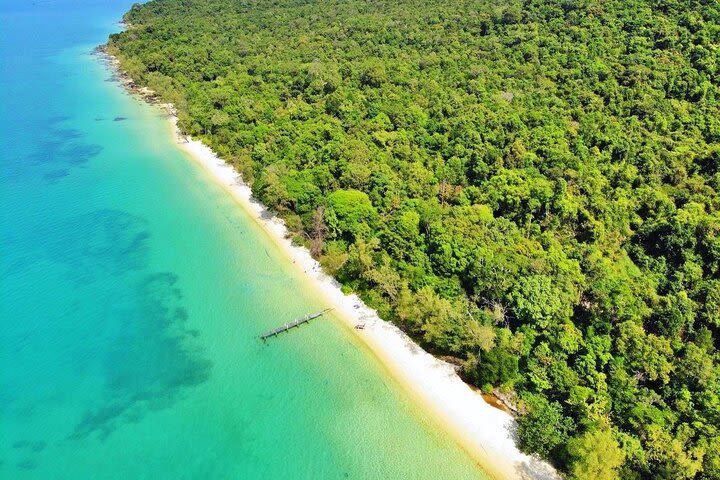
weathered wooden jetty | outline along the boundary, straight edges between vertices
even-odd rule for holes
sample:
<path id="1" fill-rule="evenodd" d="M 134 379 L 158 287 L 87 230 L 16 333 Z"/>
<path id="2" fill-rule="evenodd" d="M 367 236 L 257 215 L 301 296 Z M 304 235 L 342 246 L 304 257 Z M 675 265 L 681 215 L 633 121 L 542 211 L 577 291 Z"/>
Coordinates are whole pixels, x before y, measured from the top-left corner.
<path id="1" fill-rule="evenodd" d="M 323 315 L 332 309 L 328 308 L 320 312 L 309 314 L 285 324 L 272 330 L 266 332 L 261 335 L 261 339 L 264 341 L 268 338 L 273 337 L 279 334 L 287 331 L 291 329 L 299 326 Z"/>

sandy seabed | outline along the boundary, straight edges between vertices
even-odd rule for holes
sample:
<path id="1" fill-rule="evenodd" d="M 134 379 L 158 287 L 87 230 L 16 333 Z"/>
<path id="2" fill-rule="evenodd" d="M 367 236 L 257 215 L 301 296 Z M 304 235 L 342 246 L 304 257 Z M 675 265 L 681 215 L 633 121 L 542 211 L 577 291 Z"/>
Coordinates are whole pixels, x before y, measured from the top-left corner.
<path id="1" fill-rule="evenodd" d="M 177 126 L 177 118 L 171 114 L 170 120 L 179 145 L 222 186 L 228 191 L 297 267 L 302 271 L 339 318 L 343 319 L 421 405 L 427 408 L 439 422 L 457 438 L 459 442 L 479 463 L 486 472 L 495 478 L 548 480 L 561 478 L 549 464 L 520 452 L 514 439 L 515 421 L 510 415 L 489 405 L 480 395 L 461 380 L 452 366 L 434 357 L 425 351 L 396 326 L 379 318 L 376 312 L 365 305 L 356 294 L 348 295 L 343 293 L 338 282 L 323 272 L 318 262 L 312 258 L 308 249 L 292 244 L 283 221 L 252 197 L 250 186 L 243 183 L 240 174 L 200 141 L 183 136 Z M 354 329 L 359 324 L 365 325 L 363 329 Z"/>

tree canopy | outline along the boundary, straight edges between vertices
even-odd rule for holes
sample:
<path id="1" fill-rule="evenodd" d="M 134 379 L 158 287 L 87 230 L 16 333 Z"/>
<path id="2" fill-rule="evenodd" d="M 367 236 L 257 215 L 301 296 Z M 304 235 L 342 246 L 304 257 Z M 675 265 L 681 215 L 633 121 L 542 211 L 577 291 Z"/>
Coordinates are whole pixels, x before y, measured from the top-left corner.
<path id="1" fill-rule="evenodd" d="M 208 144 L 239 169 L 257 197 L 280 214 L 331 274 L 436 354 L 455 358 L 467 380 L 483 388 L 516 395 L 521 448 L 544 456 L 573 478 L 720 479 L 720 99 L 720 6 L 716 0 L 224 0 L 153 0 L 126 13 L 127 31 L 111 36 L 108 48 L 134 80 L 177 107 L 180 128 Z"/>

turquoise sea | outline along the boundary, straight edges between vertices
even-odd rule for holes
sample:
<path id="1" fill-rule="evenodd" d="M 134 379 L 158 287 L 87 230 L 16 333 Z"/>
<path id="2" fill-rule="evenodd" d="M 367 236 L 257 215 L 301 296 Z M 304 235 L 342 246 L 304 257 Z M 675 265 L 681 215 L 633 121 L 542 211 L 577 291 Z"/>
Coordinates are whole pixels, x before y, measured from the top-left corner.
<path id="1" fill-rule="evenodd" d="M 0 479 L 218 478 L 261 479 L 455 479 L 486 478 L 470 457 L 421 410 L 339 320 L 329 316 L 264 345 L 257 337 L 262 331 L 324 306 L 282 255 L 225 192 L 177 148 L 163 113 L 128 96 L 92 49 L 111 34 L 132 0 L 0 0 L 0 455 Z"/>

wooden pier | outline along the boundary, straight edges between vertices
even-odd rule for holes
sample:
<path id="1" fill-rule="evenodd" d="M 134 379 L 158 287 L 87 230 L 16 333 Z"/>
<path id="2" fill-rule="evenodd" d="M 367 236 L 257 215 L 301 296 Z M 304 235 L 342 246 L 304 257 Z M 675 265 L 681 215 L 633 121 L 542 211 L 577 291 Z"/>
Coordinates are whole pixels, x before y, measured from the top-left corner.
<path id="1" fill-rule="evenodd" d="M 274 329 L 264 333 L 261 335 L 261 339 L 264 341 L 268 338 L 276 336 L 281 333 L 285 332 L 291 329 L 299 326 L 323 315 L 332 309 L 329 308 L 317 313 L 310 314 L 292 321 Z"/>

